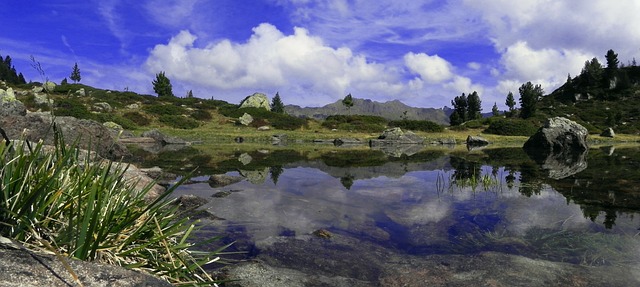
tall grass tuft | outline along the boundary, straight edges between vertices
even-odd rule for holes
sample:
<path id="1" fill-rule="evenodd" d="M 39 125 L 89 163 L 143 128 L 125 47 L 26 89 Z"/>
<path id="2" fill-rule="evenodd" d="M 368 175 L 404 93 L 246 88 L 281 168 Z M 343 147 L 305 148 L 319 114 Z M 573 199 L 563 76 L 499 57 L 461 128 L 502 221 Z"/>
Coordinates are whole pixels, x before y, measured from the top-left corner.
<path id="1" fill-rule="evenodd" d="M 134 188 L 135 183 L 124 180 L 125 166 L 93 158 L 91 153 L 82 152 L 73 145 L 66 146 L 60 133 L 56 133 L 55 147 L 46 147 L 42 142 L 34 143 L 15 141 L 8 145 L 0 144 L 0 235 L 15 239 L 31 250 L 50 252 L 60 255 L 89 261 L 96 261 L 146 271 L 159 276 L 173 284 L 204 285 L 215 284 L 212 279 L 200 266 L 219 260 L 215 252 L 204 253 L 191 250 L 194 245 L 186 241 L 196 225 L 187 218 L 179 218 L 176 211 L 178 207 L 167 197 L 180 183 L 150 203 L 144 196 L 150 191 L 152 184 L 139 191 Z"/>

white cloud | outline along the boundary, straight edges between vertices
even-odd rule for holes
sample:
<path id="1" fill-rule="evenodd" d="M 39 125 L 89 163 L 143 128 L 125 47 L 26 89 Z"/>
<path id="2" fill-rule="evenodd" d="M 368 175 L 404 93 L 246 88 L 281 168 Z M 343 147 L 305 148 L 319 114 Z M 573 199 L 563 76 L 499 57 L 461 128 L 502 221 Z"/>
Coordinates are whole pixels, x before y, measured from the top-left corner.
<path id="1" fill-rule="evenodd" d="M 319 105 L 334 101 L 355 90 L 364 97 L 371 95 L 384 96 L 390 94 L 396 94 L 402 89 L 397 73 L 383 65 L 370 62 L 362 55 L 355 55 L 349 48 L 333 48 L 325 45 L 321 38 L 310 35 L 306 29 L 296 27 L 292 35 L 285 35 L 273 25 L 264 23 L 253 29 L 253 35 L 244 43 L 235 43 L 227 40 L 211 43 L 201 48 L 195 46 L 196 36 L 187 31 L 182 31 L 171 39 L 168 44 L 155 45 L 146 62 L 146 67 L 149 72 L 156 73 L 163 70 L 172 79 L 212 88 L 220 92 L 246 92 L 251 89 L 262 91 L 280 91 L 282 96 L 296 94 L 287 99 L 287 103 L 310 105 Z M 227 99 L 236 102 L 243 98 L 247 94 L 239 94 L 233 99 Z"/>
<path id="2" fill-rule="evenodd" d="M 437 55 L 430 56 L 426 54 L 422 53 L 415 54 L 411 52 L 405 55 L 404 58 L 405 64 L 411 71 L 420 75 L 422 79 L 430 83 L 440 83 L 450 79 L 454 76 L 451 71 L 451 64 Z"/>
<path id="3" fill-rule="evenodd" d="M 177 27 L 191 20 L 191 16 L 193 15 L 195 6 L 199 0 L 151 0 L 144 4 L 144 7 L 146 11 L 152 18 L 155 22 L 168 27 Z"/>

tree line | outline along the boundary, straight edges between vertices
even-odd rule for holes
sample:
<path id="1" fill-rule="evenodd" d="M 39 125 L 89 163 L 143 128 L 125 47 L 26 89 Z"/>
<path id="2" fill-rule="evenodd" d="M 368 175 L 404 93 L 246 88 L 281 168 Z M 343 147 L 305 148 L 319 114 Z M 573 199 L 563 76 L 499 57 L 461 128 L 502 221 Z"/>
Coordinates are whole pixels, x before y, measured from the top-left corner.
<path id="1" fill-rule="evenodd" d="M 0 54 L 0 80 L 13 85 L 26 84 L 26 81 L 22 73 L 18 73 L 15 68 L 12 64 L 12 58 L 8 55 L 3 59 Z"/>

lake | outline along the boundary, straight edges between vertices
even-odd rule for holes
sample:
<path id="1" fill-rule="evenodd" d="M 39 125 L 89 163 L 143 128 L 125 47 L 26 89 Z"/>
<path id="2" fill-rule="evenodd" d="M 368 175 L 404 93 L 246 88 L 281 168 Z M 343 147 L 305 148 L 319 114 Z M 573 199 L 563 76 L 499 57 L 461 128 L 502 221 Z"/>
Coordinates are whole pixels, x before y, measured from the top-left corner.
<path id="1" fill-rule="evenodd" d="M 203 218 L 198 238 L 223 237 L 212 249 L 225 243 L 235 242 L 228 250 L 243 252 L 226 256 L 235 263 L 226 274 L 232 278 L 250 280 L 273 280 L 275 286 L 600 286 L 634 286 L 640 283 L 640 147 L 592 147 L 580 163 L 567 159 L 565 169 L 558 171 L 533 160 L 520 148 L 488 148 L 470 151 L 457 147 L 420 147 L 407 155 L 365 148 L 308 148 L 266 147 L 254 150 L 239 150 L 206 157 L 207 151 L 191 151 L 193 159 L 181 160 L 187 169 L 195 165 L 201 166 L 192 183 L 180 186 L 175 195 L 193 194 L 209 201 L 199 208 L 211 215 Z M 207 183 L 208 175 L 216 173 L 240 177 L 242 181 L 222 187 L 213 187 Z"/>

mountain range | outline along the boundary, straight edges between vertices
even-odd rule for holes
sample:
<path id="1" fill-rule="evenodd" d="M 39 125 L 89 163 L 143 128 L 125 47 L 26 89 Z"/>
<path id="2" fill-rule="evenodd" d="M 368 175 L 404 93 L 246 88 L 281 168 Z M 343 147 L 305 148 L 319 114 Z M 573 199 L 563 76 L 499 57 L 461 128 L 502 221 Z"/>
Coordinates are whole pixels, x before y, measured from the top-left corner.
<path id="1" fill-rule="evenodd" d="M 431 108 L 418 108 L 409 106 L 398 100 L 389 101 L 383 103 L 366 99 L 353 98 L 353 106 L 349 109 L 342 104 L 342 100 L 320 107 L 302 107 L 294 105 L 289 105 L 285 106 L 286 113 L 292 116 L 317 119 L 322 120 L 332 115 L 345 115 L 349 114 L 356 115 L 370 115 L 379 116 L 391 120 L 399 120 L 403 119 L 414 120 L 426 120 L 445 125 L 449 125 L 449 116 L 452 110 L 446 107 L 441 109 Z"/>

